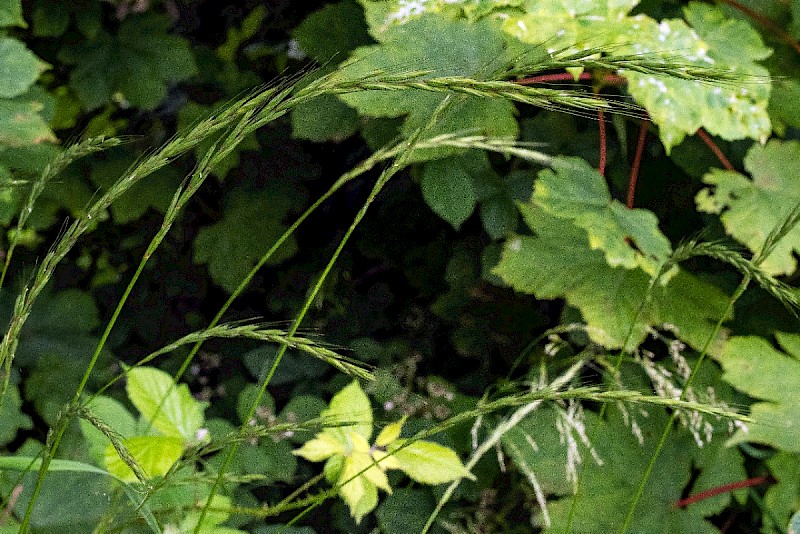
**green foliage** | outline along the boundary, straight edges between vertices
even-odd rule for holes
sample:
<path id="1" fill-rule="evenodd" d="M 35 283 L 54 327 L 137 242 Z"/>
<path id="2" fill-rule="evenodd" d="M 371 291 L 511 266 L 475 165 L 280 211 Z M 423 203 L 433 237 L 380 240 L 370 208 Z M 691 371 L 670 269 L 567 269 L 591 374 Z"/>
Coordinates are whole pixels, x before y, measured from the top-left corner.
<path id="1" fill-rule="evenodd" d="M 387 425 L 376 438 L 374 445 L 370 448 L 369 441 L 372 434 L 372 410 L 369 399 L 355 380 L 333 397 L 328 408 L 320 414 L 329 426 L 311 440 L 307 441 L 295 454 L 313 462 L 326 461 L 325 470 L 326 478 L 338 487 L 338 492 L 348 506 L 357 524 L 378 505 L 378 489 L 393 493 L 385 471 L 398 468 L 416 482 L 424 484 L 441 484 L 462 477 L 473 478 L 452 449 L 435 443 L 418 440 L 411 441 L 399 438 L 404 420 Z"/>
<path id="2" fill-rule="evenodd" d="M 208 264 L 213 280 L 229 292 L 233 292 L 244 277 L 261 257 L 285 230 L 283 221 L 292 210 L 299 199 L 288 195 L 279 187 L 258 191 L 234 190 L 226 200 L 221 221 L 201 229 L 194 243 L 195 262 Z M 294 240 L 290 238 L 271 258 L 270 263 L 275 264 L 287 260 L 295 253 L 296 247 Z"/>
<path id="3" fill-rule="evenodd" d="M 800 200 L 800 184 L 795 170 L 800 162 L 800 142 L 794 141 L 783 142 L 774 140 L 763 146 L 754 145 L 748 152 L 744 160 L 745 168 L 752 174 L 752 180 L 737 172 L 714 169 L 703 177 L 703 181 L 714 187 L 701 190 L 697 197 L 698 209 L 705 212 L 719 214 L 727 232 L 754 252 L 759 252 L 768 234 Z M 800 229 L 794 228 L 776 247 L 761 266 L 772 274 L 790 274 L 795 271 L 797 263 L 792 253 L 800 250 Z"/>
<path id="4" fill-rule="evenodd" d="M 746 433 L 740 431 L 730 439 L 732 443 L 750 441 L 771 445 L 789 452 L 800 452 L 800 447 L 797 434 L 796 389 L 793 385 L 800 374 L 800 336 L 776 332 L 776 338 L 784 352 L 774 349 L 767 340 L 757 337 L 734 337 L 725 346 L 718 360 L 725 371 L 723 378 L 736 388 L 761 401 L 752 405 L 751 412 L 754 422 L 749 425 Z"/>
<path id="5" fill-rule="evenodd" d="M 0 318 L 7 327 L 0 341 L 0 495 L 5 511 L 0 532 L 143 532 L 225 534 L 281 532 L 713 532 L 736 520 L 743 530 L 790 531 L 799 516 L 796 417 L 800 321 L 797 282 L 800 147 L 798 2 L 679 3 L 669 0 L 345 0 L 333 3 L 275 2 L 247 9 L 230 2 L 0 0 L 0 287 Z M 746 488 L 769 472 L 775 484 Z"/>
<path id="6" fill-rule="evenodd" d="M 150 13 L 128 17 L 123 21 L 115 35 L 102 31 L 91 41 L 64 48 L 59 55 L 60 61 L 73 66 L 70 76 L 70 86 L 78 96 L 86 109 L 94 110 L 112 99 L 124 104 L 149 109 L 156 107 L 167 95 L 167 84 L 184 80 L 196 73 L 196 65 L 188 42 L 184 39 L 168 33 L 170 22 L 166 17 Z"/>

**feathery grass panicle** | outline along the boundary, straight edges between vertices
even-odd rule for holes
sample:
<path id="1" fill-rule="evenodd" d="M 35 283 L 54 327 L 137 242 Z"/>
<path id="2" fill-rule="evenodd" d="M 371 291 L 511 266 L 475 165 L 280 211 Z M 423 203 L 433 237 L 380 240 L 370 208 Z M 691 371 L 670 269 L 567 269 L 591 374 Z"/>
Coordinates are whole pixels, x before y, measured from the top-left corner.
<path id="1" fill-rule="evenodd" d="M 37 180 L 33 181 L 25 206 L 21 210 L 15 232 L 11 233 L 10 241 L 0 276 L 0 288 L 3 286 L 14 251 L 19 242 L 19 237 L 28 220 L 40 195 L 51 180 L 65 169 L 71 162 L 86 156 L 121 144 L 122 140 L 118 138 L 106 138 L 102 136 L 87 139 L 69 146 L 62 151 L 49 163 L 45 167 Z"/>

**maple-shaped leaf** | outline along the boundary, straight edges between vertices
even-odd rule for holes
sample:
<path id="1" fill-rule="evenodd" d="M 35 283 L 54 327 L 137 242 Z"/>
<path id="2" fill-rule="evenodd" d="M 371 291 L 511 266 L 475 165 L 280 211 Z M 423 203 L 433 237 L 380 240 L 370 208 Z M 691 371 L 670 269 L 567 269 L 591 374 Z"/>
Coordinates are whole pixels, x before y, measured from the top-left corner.
<path id="1" fill-rule="evenodd" d="M 620 48 L 618 53 L 643 54 L 656 54 L 672 60 L 741 74 L 745 80 L 752 78 L 755 82 L 720 84 L 626 71 L 621 73 L 629 79 L 628 91 L 648 112 L 651 118 L 659 127 L 659 134 L 667 150 L 681 142 L 686 135 L 693 135 L 701 126 L 713 134 L 728 140 L 747 138 L 763 140 L 771 134 L 771 124 L 767 111 L 770 89 L 768 71 L 756 63 L 770 55 L 772 50 L 764 46 L 759 35 L 747 22 L 728 18 L 716 7 L 693 3 L 683 11 L 691 26 L 680 20 L 666 20 L 659 23 L 643 16 L 627 19 L 620 29 L 621 38 L 626 44 Z"/>
<path id="2" fill-rule="evenodd" d="M 724 371 L 723 379 L 736 388 L 761 401 L 752 405 L 750 416 L 755 422 L 748 424 L 748 430 L 738 432 L 729 442 L 734 443 L 749 441 L 770 445 L 787 452 L 800 452 L 800 415 L 796 407 L 800 404 L 800 390 L 797 385 L 800 380 L 800 334 L 775 333 L 775 337 L 783 351 L 777 349 L 766 339 L 754 336 L 733 337 L 726 344 L 722 352 L 717 358 Z"/>
<path id="3" fill-rule="evenodd" d="M 796 172 L 800 162 L 800 142 L 772 140 L 764 146 L 753 145 L 744 159 L 745 168 L 750 172 L 752 179 L 736 172 L 713 169 L 703 177 L 703 181 L 711 186 L 700 191 L 696 198 L 697 207 L 701 211 L 718 214 L 728 234 L 744 244 L 753 252 L 759 251 L 771 231 L 783 222 L 786 216 L 800 201 L 800 175 Z M 776 244 L 774 251 L 759 265 L 773 275 L 790 274 L 796 270 L 798 264 L 793 254 L 800 251 L 800 227 L 795 227 Z"/>
<path id="4" fill-rule="evenodd" d="M 357 48 L 336 76 L 345 79 L 355 78 L 378 71 L 393 72 L 424 70 L 431 71 L 427 76 L 458 76 L 486 78 L 508 64 L 508 52 L 504 35 L 485 23 L 469 24 L 465 21 L 451 20 L 438 17 L 426 17 L 406 24 L 392 26 L 380 35 L 378 45 Z M 442 100 L 444 95 L 416 89 L 400 91 L 361 91 L 340 96 L 347 104 L 357 109 L 360 114 L 375 117 L 407 117 L 401 131 L 407 134 L 426 124 L 433 112 Z M 518 130 L 513 103 L 504 100 L 469 97 L 454 103 L 430 132 L 431 136 L 444 132 L 465 131 L 494 136 L 515 136 Z M 436 153 L 448 153 L 438 149 Z"/>
<path id="5" fill-rule="evenodd" d="M 114 36 L 102 30 L 93 41 L 66 47 L 59 54 L 59 59 L 67 64 L 75 65 L 70 74 L 70 84 L 87 110 L 96 109 L 114 98 L 133 106 L 148 109 L 155 108 L 167 95 L 167 85 L 188 78 L 196 73 L 195 61 L 188 40 L 168 33 L 171 23 L 168 17 L 152 13 L 128 16 L 120 24 L 118 31 Z"/>
<path id="6" fill-rule="evenodd" d="M 658 228 L 658 219 L 652 212 L 641 209 L 630 209 L 612 198 L 604 178 L 584 160 L 579 158 L 555 158 L 552 164 L 552 170 L 546 169 L 539 173 L 532 201 L 549 214 L 571 220 L 577 227 L 582 228 L 587 232 L 590 248 L 604 251 L 606 263 L 613 267 L 620 266 L 630 269 L 640 267 L 652 276 L 658 273 L 659 265 L 665 261 L 671 252 L 670 242 Z"/>
<path id="7" fill-rule="evenodd" d="M 193 243 L 195 262 L 208 264 L 210 275 L 214 281 L 229 292 L 233 292 L 251 269 L 285 231 L 283 220 L 294 207 L 295 199 L 289 196 L 283 188 L 269 188 L 258 191 L 235 190 L 226 198 L 222 218 L 218 223 L 201 228 Z M 269 263 L 275 264 L 285 260 L 293 255 L 296 249 L 296 243 L 291 236 L 272 256 Z"/>
<path id="8" fill-rule="evenodd" d="M 608 347 L 633 349 L 644 339 L 648 326 L 667 324 L 677 327 L 679 337 L 694 347 L 701 348 L 713 333 L 716 323 L 727 309 L 727 296 L 719 289 L 682 270 L 678 271 L 666 285 L 656 284 L 649 304 L 641 310 L 650 282 L 650 276 L 642 270 L 609 266 L 603 251 L 591 249 L 586 231 L 566 219 L 549 215 L 533 203 L 519 206 L 525 220 L 535 236 L 513 236 L 505 243 L 501 259 L 493 271 L 516 291 L 533 294 L 540 299 L 563 298 L 580 311 L 588 325 L 588 334 L 595 341 Z"/>
<path id="9" fill-rule="evenodd" d="M 664 145 L 668 150 L 702 127 L 714 134 L 729 140 L 746 138 L 765 139 L 771 133 L 771 124 L 766 110 L 771 87 L 767 70 L 755 63 L 771 55 L 771 49 L 765 47 L 759 35 L 747 22 L 728 18 L 717 8 L 696 2 L 683 9 L 686 21 L 679 19 L 657 21 L 645 15 L 625 16 L 639 1 L 632 0 L 619 2 L 527 2 L 523 11 L 518 9 L 495 12 L 496 20 L 502 20 L 503 29 L 524 42 L 539 45 L 545 43 L 551 53 L 562 51 L 574 52 L 586 47 L 607 46 L 609 55 L 637 55 L 652 60 L 662 59 L 677 64 L 691 64 L 737 74 L 754 81 L 744 84 L 716 84 L 630 70 L 619 71 L 629 80 L 628 90 L 638 103 L 646 108 L 650 117 L 659 127 L 659 134 Z"/>
<path id="10" fill-rule="evenodd" d="M 573 486 L 566 476 L 567 452 L 562 433 L 556 430 L 559 416 L 554 408 L 545 408 L 536 411 L 505 435 L 502 440 L 503 447 L 523 473 L 532 473 L 546 492 L 564 496 L 557 500 L 550 498 L 547 505 L 551 526 L 545 532 L 565 532 L 571 515 L 572 524 L 569 531 L 589 534 L 619 531 L 667 419 L 667 414 L 660 408 L 647 408 L 648 416 L 644 417 L 637 411 L 632 411 L 644 439 L 641 444 L 617 410 L 612 410 L 605 420 L 599 420 L 594 413 L 585 412 L 585 418 L 579 422 L 592 431 L 593 454 L 585 450 L 574 430 L 570 429 L 581 450 L 583 465 L 575 469 L 581 473 L 580 492 L 575 498 L 572 494 Z M 725 500 L 716 502 L 713 508 L 677 508 L 673 505 L 684 496 L 684 492 L 693 475 L 693 464 L 718 471 L 713 461 L 697 462 L 696 454 L 712 456 L 724 448 L 722 440 L 717 440 L 698 450 L 687 432 L 672 433 L 659 455 L 628 531 L 646 534 L 666 532 L 678 534 L 715 533 L 717 529 L 703 517 L 721 511 L 725 506 Z M 734 450 L 724 475 L 717 475 L 715 479 L 732 482 L 744 473 L 741 455 Z M 573 510 L 573 498 L 577 499 Z"/>

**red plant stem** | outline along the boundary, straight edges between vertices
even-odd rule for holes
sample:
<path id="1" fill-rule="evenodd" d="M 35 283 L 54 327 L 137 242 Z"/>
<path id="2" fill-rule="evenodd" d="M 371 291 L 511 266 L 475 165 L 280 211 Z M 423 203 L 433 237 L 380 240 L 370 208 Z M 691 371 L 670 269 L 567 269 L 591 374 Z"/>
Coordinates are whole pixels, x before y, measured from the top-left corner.
<path id="1" fill-rule="evenodd" d="M 800 53 L 800 43 L 790 35 L 784 31 L 782 27 L 775 22 L 736 0 L 716 0 L 718 1 L 727 4 L 743 13 L 772 32 L 781 40 L 793 48 L 796 52 Z"/>
<path id="2" fill-rule="evenodd" d="M 606 127 L 603 109 L 598 109 L 599 131 L 599 157 L 598 172 L 605 177 L 605 171 L 607 155 L 607 150 Z"/>
<path id="3" fill-rule="evenodd" d="M 634 200 L 636 187 L 640 166 L 648 129 L 649 119 L 643 119 L 641 123 L 634 160 L 632 165 L 626 202 L 626 206 L 631 210 L 634 206 Z"/>
<path id="4" fill-rule="evenodd" d="M 733 171 L 735 170 L 733 166 L 721 150 L 711 138 L 704 129 L 699 128 L 696 133 L 705 143 L 709 147 L 719 160 L 725 169 Z"/>
<path id="5" fill-rule="evenodd" d="M 741 489 L 759 485 L 773 481 L 771 476 L 762 476 L 740 481 L 734 482 L 706 490 L 695 495 L 677 501 L 673 506 L 677 508 L 681 508 L 700 501 L 713 497 L 717 495 L 734 491 Z"/>

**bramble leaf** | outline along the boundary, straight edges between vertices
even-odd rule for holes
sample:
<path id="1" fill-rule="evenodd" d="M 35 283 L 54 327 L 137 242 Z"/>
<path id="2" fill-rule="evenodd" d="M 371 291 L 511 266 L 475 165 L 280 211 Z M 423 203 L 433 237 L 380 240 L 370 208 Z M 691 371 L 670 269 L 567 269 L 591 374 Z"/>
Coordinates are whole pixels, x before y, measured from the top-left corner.
<path id="1" fill-rule="evenodd" d="M 185 80 L 196 73 L 195 61 L 188 41 L 181 37 L 167 33 L 171 23 L 167 17 L 151 13 L 126 17 L 120 24 L 118 33 L 113 36 L 102 30 L 94 41 L 67 47 L 60 52 L 59 59 L 65 63 L 75 65 L 70 74 L 70 85 L 88 110 L 94 110 L 114 98 L 123 103 L 146 109 L 153 109 L 167 96 L 167 84 Z"/>
<path id="2" fill-rule="evenodd" d="M 722 352 L 717 358 L 724 371 L 723 379 L 738 389 L 761 401 L 752 405 L 750 416 L 755 422 L 748 424 L 748 432 L 739 431 L 731 438 L 730 443 L 737 443 L 749 441 L 773 446 L 786 452 L 800 452 L 800 415 L 797 410 L 800 400 L 800 390 L 796 387 L 800 377 L 800 334 L 775 333 L 778 343 L 785 352 L 777 350 L 764 338 L 752 336 L 733 337 L 726 344 Z"/>
<path id="3" fill-rule="evenodd" d="M 800 142 L 772 140 L 764 146 L 752 145 L 744 160 L 745 168 L 750 172 L 752 179 L 736 172 L 713 169 L 703 177 L 703 181 L 711 186 L 700 191 L 696 198 L 697 207 L 701 211 L 718 214 L 728 234 L 744 244 L 753 252 L 759 251 L 771 231 L 782 222 L 786 216 L 800 201 L 800 175 L 796 172 L 800 162 Z M 800 227 L 795 227 L 777 243 L 774 250 L 759 266 L 773 275 L 790 274 L 796 270 L 797 264 L 794 254 L 800 251 Z"/>
<path id="4" fill-rule="evenodd" d="M 472 180 L 468 172 L 450 158 L 442 160 L 435 160 L 426 164 L 422 177 L 421 188 L 424 199 L 434 212 L 451 224 L 455 229 L 459 229 L 462 223 L 473 213 L 477 200 Z"/>
<path id="5" fill-rule="evenodd" d="M 282 221 L 293 207 L 297 199 L 283 194 L 283 187 L 272 188 L 251 192 L 240 189 L 235 190 L 226 198 L 222 220 L 212 225 L 201 228 L 193 243 L 195 263 L 208 263 L 210 273 L 213 280 L 229 292 L 233 292 L 239 284 L 261 257 L 283 233 L 285 229 Z M 296 242 L 292 236 L 273 255 L 268 263 L 275 264 L 285 260 L 292 256 L 296 249 Z"/>
<path id="6" fill-rule="evenodd" d="M 505 243 L 501 259 L 493 272 L 519 292 L 530 293 L 541 299 L 565 298 L 568 303 L 579 309 L 588 325 L 588 335 L 595 341 L 608 347 L 618 348 L 627 343 L 628 350 L 636 347 L 645 337 L 647 327 L 668 324 L 677 327 L 679 337 L 696 348 L 702 348 L 713 332 L 716 322 L 726 309 L 727 299 L 720 290 L 684 271 L 676 273 L 666 285 L 656 284 L 650 304 L 641 310 L 651 278 L 641 269 L 614 268 L 608 265 L 604 254 L 598 250 L 590 250 L 587 233 L 567 220 L 550 216 L 532 202 L 519 207 L 527 224 L 536 236 L 513 236 Z"/>
<path id="7" fill-rule="evenodd" d="M 21 0 L 0 0 L 0 27 L 15 26 L 25 28 L 27 25 L 22 15 L 22 11 Z"/>
<path id="8" fill-rule="evenodd" d="M 42 69 L 40 61 L 22 42 L 12 38 L 0 37 L 0 44 L 0 91 L 0 98 L 11 98 L 21 95 L 36 81 Z"/>
<path id="9" fill-rule="evenodd" d="M 504 37 L 485 23 L 472 24 L 436 17 L 429 17 L 390 27 L 379 36 L 380 44 L 356 49 L 349 60 L 343 64 L 336 76 L 347 79 L 378 71 L 430 70 L 429 76 L 460 76 L 485 77 L 506 66 L 508 53 Z M 415 89 L 401 91 L 361 91 L 340 96 L 347 104 L 357 109 L 360 114 L 375 117 L 407 117 L 401 131 L 407 135 L 426 123 L 444 95 Z M 452 105 L 428 134 L 432 136 L 443 132 L 464 131 L 494 136 L 515 136 L 518 132 L 513 104 L 505 100 L 469 97 Z M 425 160 L 433 154 L 442 155 L 451 152 L 438 149 L 426 152 Z M 417 153 L 417 161 L 424 157 Z"/>
<path id="10" fill-rule="evenodd" d="M 613 267 L 621 266 L 627 269 L 641 268 L 650 275 L 655 275 L 672 250 L 669 241 L 659 230 L 657 217 L 651 212 L 641 209 L 629 209 L 611 196 L 604 178 L 584 160 L 579 158 L 555 158 L 552 165 L 553 170 L 546 169 L 540 172 L 534 188 L 533 202 L 552 215 L 571 220 L 577 227 L 582 228 L 587 232 L 590 248 L 604 251 L 606 262 Z"/>
<path id="11" fill-rule="evenodd" d="M 504 436 L 502 442 L 512 459 L 524 473 L 533 474 L 544 491 L 565 496 L 557 500 L 550 499 L 547 505 L 552 526 L 547 532 L 565 532 L 569 517 L 573 518 L 570 532 L 601 533 L 619 531 L 640 480 L 640 476 L 650 461 L 653 448 L 668 418 L 662 409 L 648 408 L 648 417 L 643 417 L 637 412 L 636 420 L 642 432 L 644 443 L 640 443 L 617 411 L 611 410 L 607 420 L 599 421 L 594 413 L 585 411 L 585 418 L 577 422 L 586 428 L 594 428 L 592 443 L 595 453 L 581 449 L 582 466 L 573 465 L 581 474 L 581 487 L 577 497 L 572 497 L 573 487 L 566 475 L 567 447 L 556 429 L 557 411 L 548 407 L 536 411 Z M 691 508 L 677 508 L 673 505 L 682 498 L 686 485 L 691 481 L 694 454 L 698 450 L 686 431 L 670 436 L 658 458 L 629 528 L 631 532 L 713 533 L 718 531 L 703 516 L 717 513 L 723 508 L 718 501 L 714 510 Z M 716 449 L 724 447 L 719 440 L 705 446 Z M 575 430 L 571 429 L 573 439 L 580 442 Z M 573 498 L 577 500 L 572 514 Z M 727 476 L 737 476 L 734 471 Z M 741 468 L 741 456 L 738 461 Z"/>

